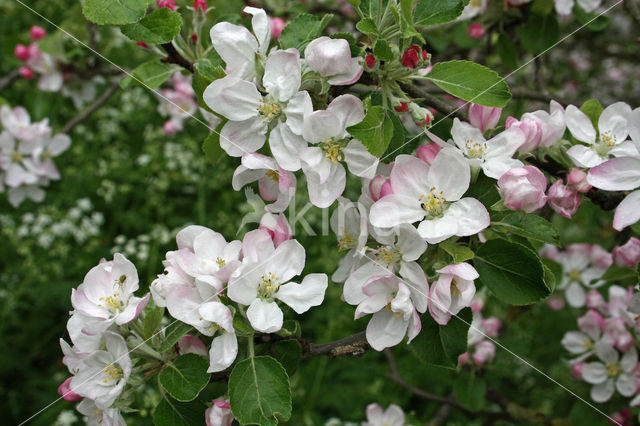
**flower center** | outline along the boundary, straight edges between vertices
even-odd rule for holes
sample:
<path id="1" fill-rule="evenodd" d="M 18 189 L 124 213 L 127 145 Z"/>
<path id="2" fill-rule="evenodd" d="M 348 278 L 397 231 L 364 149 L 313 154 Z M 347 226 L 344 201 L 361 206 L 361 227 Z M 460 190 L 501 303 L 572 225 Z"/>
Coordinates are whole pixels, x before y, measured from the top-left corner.
<path id="1" fill-rule="evenodd" d="M 422 207 L 425 211 L 428 219 L 434 218 L 441 217 L 446 209 L 446 201 L 443 195 L 443 191 L 437 191 L 435 187 L 431 187 L 428 194 L 424 194 L 419 197 Z"/>
<path id="2" fill-rule="evenodd" d="M 482 5 L 481 0 L 471 0 L 470 3 L 471 8 L 480 8 Z"/>
<path id="3" fill-rule="evenodd" d="M 590 338 L 585 338 L 583 344 L 583 348 L 587 350 L 589 350 L 593 348 L 594 347 L 593 343 Z"/>
<path id="4" fill-rule="evenodd" d="M 119 380 L 122 376 L 122 370 L 111 363 L 109 363 L 105 368 L 103 371 L 108 377 L 104 378 L 102 382 L 107 383 L 110 381 L 115 381 Z"/>
<path id="5" fill-rule="evenodd" d="M 322 144 L 321 143 L 321 147 L 325 153 L 326 158 L 327 158 L 335 164 L 336 164 L 343 159 L 342 150 L 343 152 L 343 147 L 338 142 L 334 142 L 333 139 L 329 139 L 329 140 Z"/>
<path id="6" fill-rule="evenodd" d="M 274 170 L 269 170 L 266 172 L 266 176 L 271 179 L 275 182 L 279 182 L 279 176 L 278 171 Z"/>
<path id="7" fill-rule="evenodd" d="M 281 110 L 279 106 L 276 102 L 270 101 L 263 99 L 257 109 L 259 115 L 265 123 L 269 123 L 279 116 L 281 112 Z"/>
<path id="8" fill-rule="evenodd" d="M 278 277 L 274 274 L 270 272 L 262 276 L 258 287 L 258 297 L 265 301 L 273 301 L 273 295 L 278 289 L 281 284 Z"/>
<path id="9" fill-rule="evenodd" d="M 104 297 L 100 297 L 99 300 L 103 302 L 98 305 L 101 306 L 105 306 L 110 312 L 116 314 L 119 310 L 121 313 L 124 309 L 124 302 L 120 298 L 120 293 L 117 289 L 112 296 Z"/>
<path id="10" fill-rule="evenodd" d="M 214 333 L 220 329 L 220 327 L 217 323 L 213 323 L 209 326 L 208 330 L 210 333 Z"/>
<path id="11" fill-rule="evenodd" d="M 616 146 L 617 144 L 617 139 L 616 135 L 611 135 L 609 131 L 603 133 L 600 138 L 602 143 L 607 145 L 610 147 Z"/>
<path id="12" fill-rule="evenodd" d="M 343 231 L 343 237 L 339 239 L 338 246 L 339 250 L 341 251 L 350 249 L 356 246 L 356 238 L 352 234 L 344 232 L 344 229 Z"/>
<path id="13" fill-rule="evenodd" d="M 467 157 L 473 159 L 484 158 L 487 145 L 486 143 L 481 143 L 475 142 L 471 139 L 467 139 L 465 145 L 467 152 Z"/>
<path id="14" fill-rule="evenodd" d="M 17 163 L 21 162 L 22 161 L 24 157 L 23 156 L 20 152 L 16 151 L 14 151 L 11 158 L 12 162 Z"/>
<path id="15" fill-rule="evenodd" d="M 618 364 L 606 364 L 607 374 L 611 377 L 616 377 L 618 376 L 620 372 L 620 368 Z"/>
<path id="16" fill-rule="evenodd" d="M 215 261 L 218 266 L 218 268 L 222 268 L 226 265 L 226 261 L 223 259 L 219 257 L 217 257 L 216 261 Z"/>
<path id="17" fill-rule="evenodd" d="M 451 293 L 453 297 L 458 297 L 460 294 L 460 292 L 458 288 L 457 287 L 457 283 L 455 279 L 453 279 L 451 283 Z"/>
<path id="18" fill-rule="evenodd" d="M 581 276 L 580 271 L 574 269 L 569 272 L 569 278 L 573 281 L 580 281 Z"/>
<path id="19" fill-rule="evenodd" d="M 378 249 L 374 250 L 373 251 L 378 261 L 385 263 L 387 267 L 393 266 L 401 260 L 402 255 L 399 249 L 393 246 L 379 246 Z"/>

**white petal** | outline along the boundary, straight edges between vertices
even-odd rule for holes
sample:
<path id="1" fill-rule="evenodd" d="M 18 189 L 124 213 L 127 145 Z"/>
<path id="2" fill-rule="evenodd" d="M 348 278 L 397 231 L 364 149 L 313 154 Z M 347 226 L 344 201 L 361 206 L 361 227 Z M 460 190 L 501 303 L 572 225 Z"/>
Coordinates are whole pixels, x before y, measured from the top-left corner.
<path id="1" fill-rule="evenodd" d="M 565 349 L 573 354 L 580 354 L 586 351 L 585 343 L 590 340 L 587 335 L 581 332 L 575 331 L 569 331 L 562 337 L 561 343 Z"/>
<path id="2" fill-rule="evenodd" d="M 581 307 L 585 305 L 586 299 L 586 294 L 584 289 L 580 283 L 572 282 L 565 292 L 565 296 L 570 306 L 575 307 Z"/>
<path id="3" fill-rule="evenodd" d="M 234 331 L 232 320 L 232 314 L 229 308 L 221 302 L 214 301 L 212 302 L 208 302 L 201 305 L 198 310 L 199 315 L 206 320 L 217 324 L 230 333 Z"/>
<path id="4" fill-rule="evenodd" d="M 269 56 L 265 65 L 265 71 L 263 79 L 263 84 L 267 92 L 275 98 L 282 102 L 286 101 L 292 97 L 298 92 L 301 81 L 301 69 L 299 53 L 295 48 L 289 48 L 291 49 L 274 51 Z"/>
<path id="5" fill-rule="evenodd" d="M 615 390 L 613 379 L 609 379 L 604 382 L 593 386 L 590 393 L 591 397 L 594 401 L 599 403 L 603 403 L 609 400 L 613 394 Z M 583 376 L 584 374 L 584 368 L 583 371 Z"/>
<path id="6" fill-rule="evenodd" d="M 308 146 L 306 142 L 301 136 L 294 134 L 286 124 L 278 123 L 269 136 L 269 146 L 274 157 L 280 167 L 289 171 L 298 171 L 301 167 L 300 159 L 303 151 Z"/>
<path id="7" fill-rule="evenodd" d="M 386 309 L 382 309 L 373 315 L 366 328 L 366 338 L 371 347 L 380 352 L 385 348 L 394 346 L 401 342 L 405 335 L 407 330 L 408 324 L 402 317 Z"/>
<path id="8" fill-rule="evenodd" d="M 258 117 L 258 108 L 262 100 L 262 97 L 253 83 L 232 76 L 228 76 L 221 79 L 214 80 L 203 92 L 203 99 L 208 106 L 215 112 L 233 121 L 240 121 Z"/>
<path id="9" fill-rule="evenodd" d="M 615 158 L 607 161 L 598 166 L 591 169 L 588 174 L 587 180 L 592 186 L 609 191 L 628 190 L 632 190 L 640 186 L 640 159 L 632 158 Z"/>
<path id="10" fill-rule="evenodd" d="M 318 207 L 323 208 L 329 207 L 343 192 L 346 185 L 346 173 L 344 168 L 341 164 L 331 165 L 331 171 L 329 176 L 323 183 L 318 175 L 311 170 L 305 168 L 303 163 L 303 169 L 307 178 L 307 182 L 309 197 L 312 204 Z"/>
<path id="11" fill-rule="evenodd" d="M 283 322 L 283 314 L 281 310 L 275 302 L 266 302 L 256 298 L 251 304 L 247 310 L 246 314 L 253 328 L 258 331 L 265 333 L 272 333 L 281 329 Z"/>
<path id="12" fill-rule="evenodd" d="M 435 219 L 426 219 L 421 222 L 418 227 L 418 231 L 422 237 L 430 244 L 436 244 L 452 236 L 457 235 L 458 227 L 457 216 L 445 214 L 443 217 Z"/>
<path id="13" fill-rule="evenodd" d="M 607 379 L 607 370 L 604 364 L 600 362 L 591 362 L 584 365 L 581 371 L 582 376 L 585 381 L 592 384 L 599 384 L 605 382 Z"/>
<path id="14" fill-rule="evenodd" d="M 391 227 L 405 223 L 410 224 L 415 222 L 424 218 L 425 214 L 418 200 L 414 198 L 396 194 L 390 194 L 380 199 L 371 207 L 370 216 L 370 221 L 373 226 L 385 228 Z"/>
<path id="15" fill-rule="evenodd" d="M 283 111 L 286 117 L 286 123 L 290 130 L 297 135 L 302 135 L 304 122 L 305 118 L 313 112 L 312 102 L 309 93 L 306 91 L 300 91 L 293 95 L 289 100 Z"/>
<path id="16" fill-rule="evenodd" d="M 613 222 L 614 229 L 620 231 L 626 227 L 635 223 L 640 220 L 640 189 L 627 195 L 618 206 L 616 209 Z"/>
<path id="17" fill-rule="evenodd" d="M 575 164 L 579 167 L 589 168 L 597 166 L 603 163 L 606 159 L 597 154 L 592 148 L 582 145 L 575 145 L 570 148 L 567 151 L 568 156 L 573 160 Z"/>
<path id="18" fill-rule="evenodd" d="M 210 373 L 222 371 L 229 367 L 235 360 L 238 350 L 237 339 L 235 333 L 222 333 L 221 335 L 216 337 L 213 339 L 209 353 L 210 364 L 207 372 Z"/>
<path id="19" fill-rule="evenodd" d="M 373 156 L 368 150 L 360 141 L 353 138 L 344 149 L 345 160 L 349 168 L 349 171 L 355 175 L 367 179 L 371 179 L 376 175 L 377 166 L 379 161 L 377 157 Z"/>
<path id="20" fill-rule="evenodd" d="M 581 111 L 573 105 L 569 105 L 566 109 L 565 114 L 566 125 L 571 133 L 577 140 L 590 144 L 594 144 L 596 141 L 596 132 L 590 119 Z"/>
<path id="21" fill-rule="evenodd" d="M 226 22 L 222 22 L 213 26 L 210 31 L 210 35 L 214 48 L 225 62 L 228 70 L 236 77 L 248 80 L 256 76 L 255 66 L 255 55 L 258 50 L 258 43 L 255 37 L 244 27 Z"/>
<path id="22" fill-rule="evenodd" d="M 465 193 L 469 186 L 470 180 L 470 170 L 467 162 L 462 155 L 452 149 L 441 149 L 437 155 L 429 170 L 428 177 L 428 182 L 435 187 L 437 191 L 442 191 L 445 199 L 448 201 L 456 201 Z"/>
<path id="23" fill-rule="evenodd" d="M 632 374 L 626 373 L 622 373 L 616 381 L 616 388 L 620 394 L 626 397 L 631 397 L 636 393 L 637 389 L 636 380 Z"/>
<path id="24" fill-rule="evenodd" d="M 603 110 L 598 121 L 598 127 L 600 134 L 608 134 L 614 137 L 617 142 L 620 143 L 628 137 L 627 123 L 632 111 L 629 105 L 623 102 L 617 102 L 610 105 Z"/>
<path id="25" fill-rule="evenodd" d="M 225 124 L 221 130 L 220 137 L 220 146 L 231 156 L 239 157 L 245 154 L 254 152 L 261 148 L 264 144 L 267 127 L 261 120 L 252 118 L 244 121 L 230 121 Z"/>
<path id="26" fill-rule="evenodd" d="M 429 288 L 426 276 L 421 267 L 415 262 L 406 262 L 401 265 L 400 270 L 400 276 L 404 279 L 403 283 L 411 290 L 411 298 L 416 310 L 421 313 L 426 312 L 428 304 L 429 294 Z"/>
<path id="27" fill-rule="evenodd" d="M 362 101 L 358 98 L 350 94 L 347 94 L 336 97 L 328 106 L 327 110 L 331 111 L 338 118 L 340 123 L 339 128 L 342 133 L 339 137 L 347 137 L 346 128 L 361 122 L 365 115 L 364 107 Z"/>
<path id="28" fill-rule="evenodd" d="M 454 235 L 461 236 L 467 236 L 474 235 L 478 233 L 489 226 L 490 222 L 490 216 L 484 205 L 479 201 L 473 198 L 463 198 L 450 205 L 448 210 L 445 212 L 445 216 L 450 215 L 457 220 L 458 229 Z"/>
<path id="29" fill-rule="evenodd" d="M 390 174 L 391 185 L 395 194 L 403 195 L 417 199 L 422 195 L 429 191 L 429 166 L 421 160 L 415 157 L 407 155 L 399 155 L 396 159 Z"/>
<path id="30" fill-rule="evenodd" d="M 295 310 L 298 314 L 302 314 L 314 306 L 319 306 L 324 299 L 324 295 L 328 285 L 328 279 L 326 274 L 313 273 L 305 276 L 300 284 L 294 283 L 289 283 L 281 286 L 275 296 Z"/>
<path id="31" fill-rule="evenodd" d="M 305 265 L 305 251 L 302 245 L 297 240 L 288 240 L 281 243 L 276 249 L 273 255 L 265 261 L 267 270 L 275 274 L 282 283 L 285 283 L 295 276 L 300 275 Z"/>
<path id="32" fill-rule="evenodd" d="M 271 28 L 268 17 L 263 9 L 246 6 L 243 10 L 243 12 L 252 15 L 252 27 L 254 34 L 255 34 L 259 44 L 259 49 L 262 54 L 266 54 L 271 38 Z"/>
<path id="33" fill-rule="evenodd" d="M 316 143 L 325 142 L 332 138 L 340 137 L 342 132 L 340 128 L 340 119 L 332 112 L 328 110 L 318 110 L 310 114 L 304 119 L 303 132 L 302 134 L 304 139 L 312 143 Z"/>
<path id="34" fill-rule="evenodd" d="M 406 262 L 415 261 L 424 253 L 427 247 L 427 243 L 422 238 L 414 226 L 407 224 L 400 224 L 395 229 L 397 236 L 397 246 L 401 251 L 403 260 Z"/>

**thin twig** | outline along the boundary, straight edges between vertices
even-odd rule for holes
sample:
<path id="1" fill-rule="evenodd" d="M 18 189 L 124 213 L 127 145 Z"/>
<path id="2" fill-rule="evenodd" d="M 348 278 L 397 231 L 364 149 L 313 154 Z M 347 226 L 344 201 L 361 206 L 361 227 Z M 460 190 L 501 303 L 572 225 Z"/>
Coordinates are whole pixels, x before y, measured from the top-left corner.
<path id="1" fill-rule="evenodd" d="M 1 79 L 0 80 L 0 90 L 2 90 L 6 87 L 13 83 L 19 76 L 19 68 L 18 70 L 17 68 L 13 70 L 8 74 Z"/>
<path id="2" fill-rule="evenodd" d="M 120 80 L 116 80 L 118 81 L 114 81 L 110 87 L 102 93 L 103 94 L 77 116 L 70 120 L 60 131 L 62 133 L 68 133 L 77 125 L 83 122 L 88 118 L 98 109 L 110 99 L 119 89 L 119 84 Z"/>
<path id="3" fill-rule="evenodd" d="M 163 61 L 179 65 L 188 70 L 189 72 L 194 73 L 194 67 L 193 63 L 189 61 L 180 54 L 171 42 L 160 45 L 166 51 L 168 55 Z"/>
<path id="4" fill-rule="evenodd" d="M 308 343 L 305 352 L 306 352 L 304 358 L 308 358 L 320 355 L 327 355 L 331 357 L 346 356 L 360 356 L 364 354 L 369 347 L 369 345 L 366 340 L 365 331 L 332 342 L 321 344 Z"/>
<path id="5" fill-rule="evenodd" d="M 445 116 L 456 117 L 464 121 L 468 121 L 466 114 L 462 111 L 442 100 L 434 96 L 422 87 L 411 84 L 401 84 L 401 88 L 411 97 L 424 99 L 426 104 L 434 108 Z"/>

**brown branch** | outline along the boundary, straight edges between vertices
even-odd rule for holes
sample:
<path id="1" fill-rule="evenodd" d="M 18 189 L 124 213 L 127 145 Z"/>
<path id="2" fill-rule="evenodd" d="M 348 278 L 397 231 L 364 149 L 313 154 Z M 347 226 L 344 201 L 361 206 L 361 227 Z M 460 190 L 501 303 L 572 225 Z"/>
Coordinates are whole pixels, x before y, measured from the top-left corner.
<path id="1" fill-rule="evenodd" d="M 119 90 L 119 86 L 120 80 L 115 80 L 112 84 L 108 89 L 104 91 L 98 99 L 97 99 L 83 111 L 77 116 L 70 120 L 60 131 L 62 133 L 68 133 L 77 125 L 83 122 L 87 119 L 97 110 L 103 105 Z"/>
<path id="2" fill-rule="evenodd" d="M 456 117 L 464 121 L 468 121 L 466 114 L 461 110 L 434 96 L 422 87 L 411 84 L 401 84 L 400 87 L 411 97 L 424 99 L 425 103 L 434 108 L 439 112 L 446 116 L 450 116 L 452 118 Z"/>
<path id="3" fill-rule="evenodd" d="M 317 344 L 306 342 L 302 345 L 305 352 L 304 359 L 320 355 L 327 355 L 331 357 L 346 356 L 360 356 L 364 354 L 369 347 L 369 345 L 366 340 L 365 332 L 363 331 L 352 335 L 332 342 L 321 344 Z"/>
<path id="4" fill-rule="evenodd" d="M 167 52 L 168 56 L 162 60 L 165 62 L 176 64 L 181 66 L 189 71 L 189 72 L 194 73 L 194 67 L 193 63 L 189 61 L 180 54 L 175 47 L 170 41 L 169 43 L 161 44 L 161 47 Z"/>
<path id="5" fill-rule="evenodd" d="M 1 79 L 0 80 L 0 90 L 2 90 L 6 87 L 13 83 L 14 81 L 18 79 L 19 75 L 19 68 L 18 70 L 17 68 L 13 70 L 8 74 Z"/>

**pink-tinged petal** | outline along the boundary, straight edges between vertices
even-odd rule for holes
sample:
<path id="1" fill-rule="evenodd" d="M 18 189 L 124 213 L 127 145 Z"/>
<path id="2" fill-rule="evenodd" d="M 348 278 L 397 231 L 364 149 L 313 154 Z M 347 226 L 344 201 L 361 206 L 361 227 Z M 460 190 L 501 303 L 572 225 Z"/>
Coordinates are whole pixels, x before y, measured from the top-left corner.
<path id="1" fill-rule="evenodd" d="M 407 155 L 399 155 L 396 159 L 392 170 L 390 174 L 390 178 L 391 184 L 394 194 L 410 197 L 417 199 L 429 191 L 429 166 L 424 162 L 415 157 Z"/>
<path id="2" fill-rule="evenodd" d="M 233 121 L 242 121 L 258 117 L 258 107 L 261 105 L 262 97 L 253 83 L 232 76 L 228 76 L 221 79 L 215 80 L 208 86 L 203 93 L 203 98 L 206 104 L 215 112 Z"/>
<path id="3" fill-rule="evenodd" d="M 307 178 L 308 193 L 311 203 L 316 206 L 322 208 L 327 208 L 342 194 L 346 185 L 346 173 L 344 167 L 340 164 L 335 164 L 331 163 L 330 174 L 324 182 L 319 175 L 309 168 L 303 162 L 303 169 Z"/>
<path id="4" fill-rule="evenodd" d="M 242 243 L 242 252 L 244 257 L 243 261 L 255 263 L 262 262 L 269 258 L 275 250 L 275 247 L 270 235 L 266 231 L 259 229 L 245 233 Z"/>
<path id="5" fill-rule="evenodd" d="M 246 6 L 242 12 L 252 15 L 252 29 L 258 41 L 259 49 L 262 54 L 266 54 L 271 38 L 271 25 L 264 9 Z"/>
<path id="6" fill-rule="evenodd" d="M 275 302 L 266 302 L 260 299 L 256 299 L 251 304 L 247 310 L 247 317 L 255 330 L 265 333 L 272 333 L 281 329 L 283 322 L 283 314 L 281 310 Z"/>
<path id="7" fill-rule="evenodd" d="M 216 337 L 213 339 L 209 353 L 210 364 L 207 373 L 213 373 L 222 371 L 229 367 L 235 360 L 238 352 L 237 339 L 235 333 L 222 333 L 221 335 Z"/>
<path id="8" fill-rule="evenodd" d="M 277 166 L 276 162 L 271 158 L 265 155 L 257 153 L 247 153 L 242 156 L 241 163 L 244 166 L 250 169 L 256 170 L 260 169 L 267 170 L 276 170 Z"/>
<path id="9" fill-rule="evenodd" d="M 420 332 L 422 327 L 420 316 L 416 310 L 414 309 L 411 317 L 409 321 L 408 329 L 407 334 L 408 339 L 407 341 L 408 345 Z"/>
<path id="10" fill-rule="evenodd" d="M 401 342 L 406 333 L 409 321 L 405 321 L 402 316 L 398 316 L 393 312 L 386 309 L 382 309 L 374 314 L 367 326 L 366 331 L 366 337 L 368 342 L 374 350 L 381 351 L 388 347 L 394 346 Z"/>
<path id="11" fill-rule="evenodd" d="M 193 251 L 194 247 L 194 241 L 197 236 L 202 232 L 210 229 L 203 226 L 197 225 L 191 225 L 182 229 L 176 236 L 176 240 L 178 249 L 182 249 L 186 248 Z"/>
<path id="12" fill-rule="evenodd" d="M 300 91 L 293 95 L 289 100 L 283 111 L 286 117 L 286 124 L 295 135 L 303 135 L 303 127 L 305 118 L 313 112 L 313 105 L 309 93 L 306 91 Z"/>
<path id="13" fill-rule="evenodd" d="M 280 167 L 289 171 L 296 171 L 300 169 L 301 165 L 300 159 L 303 151 L 308 145 L 306 141 L 300 136 L 293 133 L 287 124 L 278 123 L 274 129 L 270 132 L 269 139 L 269 146 L 274 157 Z"/>
<path id="14" fill-rule="evenodd" d="M 606 159 L 597 154 L 592 148 L 582 145 L 575 145 L 567 150 L 567 154 L 574 162 L 578 167 L 582 167 L 587 168 L 595 167 L 603 163 Z"/>
<path id="15" fill-rule="evenodd" d="M 267 92 L 279 101 L 284 102 L 288 100 L 297 93 L 301 83 L 301 67 L 299 53 L 295 48 L 289 48 L 291 49 L 274 51 L 268 56 L 265 66 L 265 72 L 263 78 L 263 84 Z"/>
<path id="16" fill-rule="evenodd" d="M 221 130 L 220 135 L 220 145 L 229 156 L 239 157 L 245 154 L 255 152 L 263 146 L 266 138 L 265 134 L 267 129 L 266 125 L 259 119 L 252 118 L 244 121 L 230 121 L 225 124 Z"/>
<path id="17" fill-rule="evenodd" d="M 395 404 L 391 404 L 387 409 L 384 414 L 383 421 L 383 425 L 396 426 L 405 426 L 405 416 L 401 408 Z"/>
<path id="18" fill-rule="evenodd" d="M 227 68 L 235 77 L 245 79 L 251 79 L 256 75 L 255 66 L 255 55 L 259 48 L 256 38 L 244 27 L 226 22 L 222 22 L 213 26 L 210 31 L 210 35 L 214 48 L 220 56 L 225 62 Z"/>
<path id="19" fill-rule="evenodd" d="M 339 120 L 340 124 L 339 128 L 343 133 L 339 136 L 344 137 L 348 135 L 345 131 L 346 128 L 359 123 L 364 119 L 365 113 L 362 101 L 358 98 L 349 94 L 337 96 L 328 106 L 327 110 L 332 111 Z"/>
<path id="20" fill-rule="evenodd" d="M 623 102 L 617 102 L 610 105 L 603 110 L 598 121 L 598 128 L 601 135 L 607 135 L 614 138 L 619 143 L 625 140 L 628 136 L 627 123 L 632 111 L 630 106 Z"/>
<path id="21" fill-rule="evenodd" d="M 304 139 L 312 143 L 316 143 L 325 142 L 332 138 L 340 137 L 344 129 L 339 128 L 341 124 L 339 117 L 330 110 L 318 110 L 308 115 L 304 120 L 303 130 L 302 134 Z"/>
<path id="22" fill-rule="evenodd" d="M 587 343 L 590 344 L 592 343 L 588 337 L 588 336 L 581 332 L 575 331 L 569 331 L 562 337 L 561 343 L 565 349 L 573 354 L 579 354 L 584 353 L 587 349 Z"/>
<path id="23" fill-rule="evenodd" d="M 613 158 L 589 170 L 587 178 L 588 183 L 597 188 L 609 191 L 632 190 L 640 186 L 640 159 L 627 157 Z"/>
<path id="24" fill-rule="evenodd" d="M 436 271 L 441 274 L 449 274 L 458 276 L 464 280 L 468 280 L 472 281 L 480 277 L 478 273 L 473 266 L 465 262 L 461 262 L 463 263 L 449 265 Z"/>
<path id="25" fill-rule="evenodd" d="M 308 66 L 313 70 L 326 77 L 347 73 L 351 68 L 351 54 L 348 42 L 343 39 L 331 39 L 328 37 L 324 36 L 313 40 L 309 43 L 305 49 L 304 55 Z"/>
<path id="26" fill-rule="evenodd" d="M 565 114 L 566 125 L 571 133 L 577 140 L 590 144 L 594 144 L 596 141 L 596 132 L 590 119 L 581 111 L 573 105 L 569 105 L 566 109 Z"/>
<path id="27" fill-rule="evenodd" d="M 374 404 L 369 404 L 366 409 L 367 420 L 370 422 L 379 421 L 383 414 L 383 411 L 382 407 L 378 404 L 376 403 L 372 403 Z"/>
<path id="28" fill-rule="evenodd" d="M 604 364 L 600 362 L 591 362 L 584 365 L 581 371 L 582 376 L 585 381 L 592 384 L 599 384 L 605 382 L 607 379 L 607 370 Z"/>
<path id="29" fill-rule="evenodd" d="M 451 293 L 451 284 L 453 277 L 450 275 L 441 275 L 435 283 L 432 283 L 429 300 L 429 311 L 434 320 L 441 325 L 446 325 L 449 321 L 451 317 L 450 307 L 452 302 Z"/>
<path id="30" fill-rule="evenodd" d="M 455 235 L 460 236 L 467 236 L 474 235 L 487 228 L 490 224 L 490 216 L 484 205 L 479 201 L 473 198 L 463 198 L 450 205 L 445 214 L 456 218 L 458 227 Z"/>
<path id="31" fill-rule="evenodd" d="M 370 296 L 363 300 L 357 307 L 354 315 L 354 319 L 358 319 L 368 314 L 372 314 L 377 312 L 386 307 L 389 302 L 389 294 L 383 293 L 378 293 Z"/>
<path id="32" fill-rule="evenodd" d="M 378 264 L 373 262 L 369 262 L 361 266 L 351 273 L 346 280 L 343 289 L 343 297 L 346 302 L 352 305 L 359 305 L 367 296 L 364 292 L 364 286 L 372 279 L 376 277 L 384 276 L 388 275 L 388 271 L 383 268 Z"/>
<path id="33" fill-rule="evenodd" d="M 279 245 L 272 256 L 267 260 L 267 269 L 278 277 L 281 283 L 285 283 L 292 279 L 293 277 L 301 274 L 305 263 L 305 251 L 303 246 L 296 240 L 288 240 Z"/>
<path id="34" fill-rule="evenodd" d="M 613 228 L 620 231 L 626 227 L 635 223 L 640 220 L 640 190 L 629 193 L 616 208 L 613 223 Z"/>
<path id="35" fill-rule="evenodd" d="M 410 224 L 420 220 L 424 218 L 425 214 L 417 198 L 410 197 L 393 193 L 378 200 L 371 208 L 369 220 L 373 226 L 385 228 L 391 227 L 405 223 Z"/>
<path id="36" fill-rule="evenodd" d="M 593 386 L 590 393 L 591 397 L 594 401 L 599 403 L 603 403 L 609 400 L 615 391 L 615 387 L 613 379 L 609 379 L 604 382 Z"/>
<path id="37" fill-rule="evenodd" d="M 69 136 L 65 134 L 56 134 L 52 139 L 48 146 L 48 150 L 51 155 L 56 156 L 67 150 L 71 144 L 71 140 Z"/>
<path id="38" fill-rule="evenodd" d="M 281 286 L 275 295 L 275 297 L 287 304 L 299 314 L 302 314 L 314 306 L 319 306 L 324 299 L 325 292 L 328 286 L 328 279 L 326 274 L 315 274 L 306 275 L 300 284 L 294 283 L 289 283 Z"/>
<path id="39" fill-rule="evenodd" d="M 458 231 L 458 219 L 456 215 L 446 214 L 443 217 L 423 220 L 418 227 L 418 231 L 422 237 L 430 244 L 437 244 L 452 236 L 457 235 Z"/>
<path id="40" fill-rule="evenodd" d="M 194 241 L 194 251 L 196 256 L 201 259 L 214 261 L 218 258 L 223 256 L 223 252 L 227 244 L 225 238 L 219 233 L 209 229 L 205 229 L 197 235 Z"/>
<path id="41" fill-rule="evenodd" d="M 415 262 L 406 262 L 401 264 L 399 274 L 404 279 L 403 283 L 408 287 L 411 292 L 411 299 L 416 310 L 421 313 L 426 312 L 428 306 L 429 294 L 429 287 L 425 273 L 419 265 Z"/>
<path id="42" fill-rule="evenodd" d="M 262 199 L 267 202 L 272 202 L 278 199 L 279 193 L 279 182 L 270 177 L 266 177 L 259 178 L 259 193 Z"/>
<path id="43" fill-rule="evenodd" d="M 435 187 L 437 191 L 442 191 L 444 198 L 448 201 L 456 201 L 465 193 L 469 186 L 470 180 L 470 170 L 466 160 L 456 151 L 452 149 L 442 149 L 438 154 L 435 159 L 429 170 L 428 177 L 428 182 Z"/>
<path id="44" fill-rule="evenodd" d="M 263 178 L 266 174 L 264 170 L 255 170 L 247 169 L 244 165 L 239 165 L 234 172 L 232 179 L 232 188 L 237 191 L 246 185 L 256 181 Z"/>
<path id="45" fill-rule="evenodd" d="M 346 72 L 341 74 L 337 74 L 331 77 L 327 80 L 329 84 L 334 85 L 348 85 L 353 84 L 359 80 L 364 70 L 362 66 L 359 63 L 359 58 L 351 58 L 350 63 L 350 68 Z"/>
<path id="46" fill-rule="evenodd" d="M 351 173 L 359 177 L 367 179 L 372 179 L 375 175 L 378 165 L 379 159 L 371 154 L 368 150 L 360 141 L 353 139 L 348 144 L 343 151 L 344 152 L 345 160 Z"/>
<path id="47" fill-rule="evenodd" d="M 75 402 L 83 399 L 83 397 L 73 392 L 71 389 L 70 383 L 73 378 L 69 377 L 58 387 L 58 394 L 66 401 L 71 402 Z"/>

